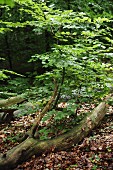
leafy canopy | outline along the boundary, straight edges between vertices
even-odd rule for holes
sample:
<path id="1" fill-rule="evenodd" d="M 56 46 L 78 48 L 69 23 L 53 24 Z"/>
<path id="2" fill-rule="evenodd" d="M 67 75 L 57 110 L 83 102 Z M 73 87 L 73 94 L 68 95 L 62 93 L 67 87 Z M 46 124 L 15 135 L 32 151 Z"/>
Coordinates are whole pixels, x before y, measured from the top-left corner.
<path id="1" fill-rule="evenodd" d="M 9 5 L 10 7 L 14 7 L 15 2 L 21 2 L 19 3 L 23 2 L 21 3 L 26 2 L 32 2 L 32 0 L 0 0 L 0 4 L 5 5 Z"/>

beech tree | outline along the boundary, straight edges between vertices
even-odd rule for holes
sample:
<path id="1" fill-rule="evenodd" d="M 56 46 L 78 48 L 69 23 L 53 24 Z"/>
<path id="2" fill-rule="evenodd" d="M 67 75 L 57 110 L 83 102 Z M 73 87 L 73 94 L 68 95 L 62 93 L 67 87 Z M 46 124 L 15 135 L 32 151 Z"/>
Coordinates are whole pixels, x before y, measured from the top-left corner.
<path id="1" fill-rule="evenodd" d="M 100 122 L 105 115 L 107 107 L 107 102 L 104 98 L 111 90 L 113 78 L 111 73 L 113 69 L 112 67 L 113 47 L 112 32 L 113 34 L 112 23 L 112 8 L 111 1 L 106 2 L 106 6 L 102 4 L 88 1 L 83 8 L 80 5 L 83 1 L 78 2 L 66 1 L 63 5 L 63 1 L 54 1 L 52 0 L 47 2 L 41 1 L 22 0 L 22 1 L 15 0 L 13 5 L 13 1 L 5 1 L 1 0 L 1 4 L 9 4 L 2 6 L 0 31 L 1 43 L 5 45 L 0 48 L 1 52 L 1 56 L 0 60 L 5 63 L 0 72 L 0 77 L 3 84 L 7 82 L 8 86 L 5 85 L 2 90 L 5 95 L 5 92 L 15 94 L 12 98 L 1 100 L 0 105 L 1 109 L 5 109 L 19 102 L 24 101 L 24 97 L 28 99 L 32 99 L 34 103 L 38 103 L 40 112 L 38 118 L 34 122 L 30 130 L 23 134 L 22 143 L 0 156 L 0 168 L 2 169 L 13 168 L 34 155 L 39 155 L 44 152 L 53 151 L 70 148 L 74 144 L 76 144 L 89 134 L 94 127 Z M 78 121 L 79 118 L 77 112 L 79 107 L 86 102 L 95 102 L 99 104 L 92 112 L 87 115 L 83 116 L 81 121 Z M 23 63 L 25 60 L 29 62 L 24 64 L 23 69 L 26 69 L 28 63 L 30 64 L 30 72 L 29 74 L 20 68 L 18 62 Z M 59 111 L 58 104 L 62 102 L 66 102 L 67 106 Z M 45 128 L 41 127 L 41 122 L 48 122 L 49 122 Z M 55 126 L 54 136 L 50 139 L 48 133 L 54 131 Z M 70 121 L 69 128 L 65 128 L 62 125 Z M 21 76 L 21 78 L 13 79 L 10 78 L 9 74 L 12 76 Z M 30 86 L 24 81 L 27 76 Z M 59 132 L 59 128 L 61 132 L 58 138 L 55 133 Z M 108 13 L 107 8 L 111 9 Z M 77 3 L 77 7 L 75 7 L 75 3 Z M 5 67 L 9 64 L 8 68 Z"/>

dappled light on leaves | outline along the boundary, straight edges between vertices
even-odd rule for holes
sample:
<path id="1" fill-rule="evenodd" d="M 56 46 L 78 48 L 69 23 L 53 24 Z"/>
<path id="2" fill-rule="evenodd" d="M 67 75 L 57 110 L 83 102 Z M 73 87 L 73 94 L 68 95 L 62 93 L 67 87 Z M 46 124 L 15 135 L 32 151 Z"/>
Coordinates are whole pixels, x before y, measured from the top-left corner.
<path id="1" fill-rule="evenodd" d="M 75 1 L 69 0 L 65 1 L 61 0 L 0 0 L 0 84 L 0 153 L 4 153 L 0 157 L 0 169 L 13 167 L 17 170 L 21 169 L 30 170 L 61 170 L 113 170 L 113 77 L 113 4 L 111 0 L 95 1 L 83 0 Z M 21 165 L 17 164 L 24 163 Z"/>

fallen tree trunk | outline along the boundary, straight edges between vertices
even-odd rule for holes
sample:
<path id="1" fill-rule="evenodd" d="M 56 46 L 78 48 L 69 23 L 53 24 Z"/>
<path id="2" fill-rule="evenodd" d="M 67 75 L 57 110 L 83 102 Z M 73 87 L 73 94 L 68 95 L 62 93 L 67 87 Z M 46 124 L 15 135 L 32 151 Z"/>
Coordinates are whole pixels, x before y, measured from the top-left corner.
<path id="1" fill-rule="evenodd" d="M 58 151 L 67 149 L 71 147 L 72 147 L 73 144 L 77 144 L 79 142 L 90 133 L 93 128 L 96 127 L 103 118 L 105 115 L 107 108 L 106 103 L 104 102 L 102 102 L 86 117 L 78 124 L 80 125 L 78 125 L 68 132 L 60 136 L 53 139 L 41 141 L 37 140 L 38 139 L 29 138 L 24 141 L 17 146 L 8 151 L 7 153 L 2 155 L 0 158 L 0 170 L 7 170 L 11 169 L 15 167 L 19 164 L 27 160 L 33 156 L 34 155 L 40 155 L 43 153 L 53 151 Z"/>
<path id="2" fill-rule="evenodd" d="M 20 103 L 24 101 L 25 101 L 25 96 L 23 93 L 22 95 L 14 96 L 16 97 L 11 97 L 7 99 L 0 100 L 0 108 L 3 108 L 1 107 L 6 108 L 15 104 Z"/>

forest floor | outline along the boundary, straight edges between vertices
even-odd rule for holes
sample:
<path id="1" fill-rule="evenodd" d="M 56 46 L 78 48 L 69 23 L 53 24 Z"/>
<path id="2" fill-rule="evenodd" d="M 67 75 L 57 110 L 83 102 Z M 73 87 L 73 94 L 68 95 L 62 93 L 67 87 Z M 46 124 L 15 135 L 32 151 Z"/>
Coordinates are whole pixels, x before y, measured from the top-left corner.
<path id="1" fill-rule="evenodd" d="M 101 121 L 100 125 L 93 130 L 92 131 L 90 135 L 85 138 L 77 145 L 66 151 L 62 151 L 54 153 L 53 152 L 45 154 L 45 153 L 40 156 L 41 157 L 36 157 L 35 155 L 29 160 L 20 165 L 16 168 L 13 170 L 113 170 L 113 108 L 110 106 L 106 115 L 102 121 Z M 30 128 L 30 126 L 34 119 L 32 115 L 27 115 L 29 116 L 24 116 L 13 121 L 12 120 L 10 124 L 4 124 L 0 125 L 0 152 L 3 153 L 10 149 L 16 145 L 18 144 L 15 139 L 15 136 L 20 133 L 22 133 Z"/>

